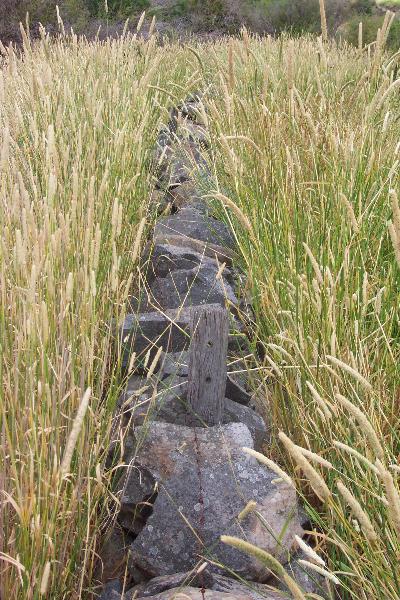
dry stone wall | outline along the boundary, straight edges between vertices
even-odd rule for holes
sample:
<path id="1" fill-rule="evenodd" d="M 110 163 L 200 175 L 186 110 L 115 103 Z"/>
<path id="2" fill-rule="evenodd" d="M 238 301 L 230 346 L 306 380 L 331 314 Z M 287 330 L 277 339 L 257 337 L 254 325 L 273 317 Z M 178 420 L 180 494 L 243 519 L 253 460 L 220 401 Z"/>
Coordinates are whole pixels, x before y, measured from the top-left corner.
<path id="1" fill-rule="evenodd" d="M 268 420 L 260 416 L 246 372 L 246 360 L 249 350 L 246 328 L 241 319 L 240 274 L 235 266 L 236 245 L 234 235 L 227 225 L 213 216 L 209 205 L 202 197 L 202 180 L 211 177 L 207 161 L 208 138 L 201 99 L 195 95 L 173 111 L 168 128 L 160 133 L 155 155 L 157 187 L 153 200 L 160 215 L 144 254 L 143 270 L 146 274 L 146 292 L 134 302 L 135 312 L 127 316 L 119 334 L 124 348 L 124 367 L 136 365 L 118 402 L 113 442 L 110 449 L 110 466 L 115 453 L 123 453 L 126 466 L 116 485 L 120 506 L 115 525 L 107 537 L 101 550 L 103 590 L 101 600 L 130 600 L 134 598 L 212 600 L 276 600 L 291 595 L 258 560 L 220 542 L 220 535 L 238 536 L 269 552 L 284 565 L 305 591 L 324 595 L 323 583 L 299 566 L 294 535 L 303 536 L 304 514 L 299 505 L 295 490 L 251 456 L 243 452 L 243 447 L 267 450 L 270 439 Z M 255 510 L 241 514 L 250 501 Z"/>

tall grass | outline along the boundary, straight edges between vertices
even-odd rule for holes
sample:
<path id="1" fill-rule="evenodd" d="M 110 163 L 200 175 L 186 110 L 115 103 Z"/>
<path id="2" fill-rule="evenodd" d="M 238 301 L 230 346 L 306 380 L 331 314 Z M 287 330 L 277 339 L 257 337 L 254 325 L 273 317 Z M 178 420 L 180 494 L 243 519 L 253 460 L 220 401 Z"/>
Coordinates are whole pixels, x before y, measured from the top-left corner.
<path id="1" fill-rule="evenodd" d="M 196 72 L 184 58 L 185 51 L 174 46 L 174 63 L 169 60 L 171 49 L 158 47 L 152 38 L 147 43 L 130 36 L 118 41 L 90 44 L 78 38 L 50 40 L 44 34 L 41 42 L 33 47 L 25 38 L 25 54 L 20 60 L 11 52 L 5 55 L 0 73 L 0 328 L 1 509 L 0 514 L 0 597 L 5 599 L 72 598 L 84 597 L 88 591 L 96 554 L 96 545 L 108 495 L 108 480 L 102 469 L 104 452 L 107 448 L 111 414 L 120 382 L 118 352 L 113 353 L 111 321 L 122 317 L 127 296 L 138 285 L 137 264 L 133 256 L 139 223 L 146 216 L 147 202 L 152 184 L 149 168 L 150 151 L 162 122 L 168 118 L 169 104 L 187 95 L 195 84 Z"/>
<path id="2" fill-rule="evenodd" d="M 398 205 L 400 145 L 399 103 L 397 73 L 398 57 L 388 58 L 383 47 L 387 32 L 384 28 L 375 46 L 359 50 L 306 38 L 295 41 L 249 38 L 247 34 L 228 51 L 222 44 L 215 49 L 216 87 L 209 99 L 210 124 L 214 132 L 214 161 L 221 191 L 243 212 L 243 220 L 227 207 L 227 216 L 237 230 L 250 291 L 256 304 L 255 337 L 266 354 L 258 369 L 265 377 L 265 396 L 269 399 L 275 431 L 283 430 L 297 446 L 296 452 L 282 433 L 283 446 L 277 444 L 271 457 L 283 462 L 306 499 L 313 524 L 315 543 L 327 555 L 330 569 L 342 580 L 341 598 L 394 600 L 400 597 L 398 566 L 400 547 L 398 475 L 400 471 L 399 402 L 399 282 L 398 243 L 400 238 Z M 333 465 L 328 469 L 322 460 L 315 464 L 317 479 L 306 466 L 312 451 Z M 251 231 L 240 223 L 251 223 Z"/>

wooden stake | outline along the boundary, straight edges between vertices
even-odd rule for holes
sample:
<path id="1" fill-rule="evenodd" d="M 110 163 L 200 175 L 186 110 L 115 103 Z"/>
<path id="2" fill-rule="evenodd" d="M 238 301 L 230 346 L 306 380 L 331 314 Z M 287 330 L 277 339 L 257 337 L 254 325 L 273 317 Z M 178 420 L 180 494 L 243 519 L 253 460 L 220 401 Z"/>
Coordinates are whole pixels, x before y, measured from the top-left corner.
<path id="1" fill-rule="evenodd" d="M 188 403 L 192 411 L 207 425 L 211 426 L 221 423 L 223 415 L 227 373 L 227 355 L 229 326 L 228 311 L 219 305 L 207 305 L 205 306 L 192 308 L 190 322 L 191 341 L 189 359 L 188 386 Z"/>

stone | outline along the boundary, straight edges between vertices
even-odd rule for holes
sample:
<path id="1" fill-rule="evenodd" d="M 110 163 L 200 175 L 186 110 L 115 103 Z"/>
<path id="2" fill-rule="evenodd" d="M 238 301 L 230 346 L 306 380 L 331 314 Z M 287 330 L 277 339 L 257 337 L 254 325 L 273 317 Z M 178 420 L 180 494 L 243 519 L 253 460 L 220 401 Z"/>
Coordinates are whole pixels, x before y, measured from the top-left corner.
<path id="1" fill-rule="evenodd" d="M 109 589 L 106 587 L 99 598 L 99 600 L 123 600 L 123 597 L 119 591 L 115 589 Z"/>
<path id="2" fill-rule="evenodd" d="M 128 556 L 128 550 L 134 539 L 128 534 L 116 523 L 104 536 L 98 555 L 98 565 L 96 569 L 96 579 L 106 583 L 103 590 L 104 594 L 109 593 L 113 590 L 118 591 L 119 578 L 124 575 Z M 106 594 L 103 598 L 109 598 Z"/>
<path id="3" fill-rule="evenodd" d="M 132 396 L 143 396 L 143 394 L 147 392 L 147 396 L 150 397 L 152 393 L 157 381 L 154 377 L 149 380 L 149 378 L 134 374 L 129 376 L 128 380 L 125 387 L 123 391 L 119 397 L 117 403 L 117 407 L 120 409 L 124 409 L 125 406 L 132 400 Z"/>
<path id="4" fill-rule="evenodd" d="M 149 600 L 252 600 L 251 596 L 241 593 L 239 594 L 233 593 L 234 594 L 215 591 L 207 589 L 203 590 L 199 588 L 185 587 L 178 587 L 153 596 L 148 596 Z M 133 600 L 136 598 L 128 592 L 129 593 L 124 595 L 124 600 Z"/>
<path id="5" fill-rule="evenodd" d="M 161 345 L 166 352 L 174 352 L 188 349 L 190 340 L 188 331 L 191 308 L 180 308 L 161 312 L 158 311 L 127 315 L 119 329 L 119 337 L 122 348 L 122 368 L 127 368 L 130 362 L 131 354 L 136 352 L 136 362 L 134 366 L 136 370 L 143 370 L 141 364 L 147 351 L 151 350 L 150 361 Z M 229 347 L 233 352 L 248 348 L 248 340 L 242 330 L 241 325 L 231 314 L 231 332 L 229 338 Z"/>
<path id="6" fill-rule="evenodd" d="M 208 573 L 206 568 L 200 575 L 196 575 L 196 572 L 191 571 L 164 576 L 154 578 L 147 582 L 136 585 L 128 591 L 128 597 L 133 596 L 136 592 L 138 598 L 142 598 L 152 596 L 176 588 L 184 586 L 200 587 L 204 586 L 211 587 L 214 578 Z"/>
<path id="7" fill-rule="evenodd" d="M 119 579 L 115 579 L 108 582 L 103 586 L 102 591 L 98 599 L 99 600 L 121 600 L 121 595 L 123 588 Z"/>
<path id="8" fill-rule="evenodd" d="M 116 493 L 120 495 L 120 510 L 118 516 L 118 522 L 125 530 L 136 536 L 142 531 L 151 512 L 153 503 L 157 494 L 157 490 L 156 481 L 149 471 L 145 469 L 138 470 L 133 465 L 129 465 L 126 475 L 122 476 L 116 489 Z"/>
<path id="9" fill-rule="evenodd" d="M 158 577 L 154 578 L 147 582 L 136 585 L 128 591 L 123 600 L 129 600 L 134 597 L 139 598 L 148 598 L 161 593 L 183 588 L 181 587 L 202 588 L 206 588 L 204 593 L 217 592 L 248 598 L 252 600 L 283 600 L 288 595 L 273 591 L 269 585 L 250 582 L 239 581 L 235 579 L 214 573 L 209 573 L 209 565 L 198 575 L 193 571 Z"/>
<path id="10" fill-rule="evenodd" d="M 198 145 L 188 140 L 180 140 L 172 146 L 161 149 L 161 152 L 157 149 L 155 157 L 159 155 L 157 164 L 158 166 L 156 173 L 159 179 L 167 189 L 169 189 L 181 184 L 186 181 L 193 180 L 199 177 L 209 176 L 210 172 L 206 161 L 199 150 Z"/>
<path id="11" fill-rule="evenodd" d="M 226 397 L 240 404 L 245 405 L 249 405 L 251 401 L 251 394 L 245 389 L 242 379 L 236 374 L 229 374 L 228 372 L 227 378 L 226 389 L 225 393 Z"/>
<path id="12" fill-rule="evenodd" d="M 157 242 L 159 238 L 167 239 L 171 235 L 178 235 L 221 246 L 232 250 L 236 248 L 236 243 L 233 234 L 226 224 L 213 218 L 204 215 L 192 208 L 186 208 L 173 215 L 159 219 L 154 231 L 154 241 Z"/>
<path id="13" fill-rule="evenodd" d="M 169 353 L 165 353 L 161 359 L 160 374 L 163 378 L 168 377 L 172 375 L 180 377 L 188 377 L 189 351 L 181 351 L 183 352 Z"/>
<path id="14" fill-rule="evenodd" d="M 240 423 L 201 429 L 154 422 L 147 425 L 137 452 L 135 464 L 139 470 L 143 467 L 149 470 L 158 482 L 159 491 L 146 525 L 131 546 L 130 566 L 137 566 L 152 577 L 193 569 L 201 558 L 212 561 L 214 570 L 221 570 L 217 563 L 245 578 L 263 582 L 268 576 L 266 570 L 256 559 L 220 542 L 220 535 L 225 534 L 241 537 L 271 553 L 279 560 L 285 562 L 295 534 L 302 535 L 295 490 L 283 482 L 275 483 L 276 475 L 241 450 L 243 446 L 254 447 L 249 428 Z M 251 513 L 239 523 L 237 517 L 250 500 L 256 501 L 258 511 L 267 526 L 260 521 L 257 514 Z"/>
<path id="15" fill-rule="evenodd" d="M 227 593 L 237 593 L 248 594 L 252 600 L 282 600 L 289 597 L 285 594 L 281 593 L 270 585 L 241 580 L 241 581 L 217 573 L 213 575 L 213 582 L 210 587 L 214 590 Z"/>
<path id="16" fill-rule="evenodd" d="M 218 272 L 218 268 L 210 264 L 200 264 L 197 268 L 174 271 L 163 277 L 158 278 L 150 285 L 149 296 L 149 301 L 152 306 L 163 311 L 181 307 L 197 306 L 201 305 L 216 304 L 223 306 L 230 305 L 237 306 L 238 301 L 234 292 L 231 286 L 223 277 L 217 278 Z"/>
<path id="17" fill-rule="evenodd" d="M 156 278 L 163 278 L 172 272 L 179 270 L 190 270 L 199 267 L 200 265 L 215 266 L 215 261 L 204 255 L 194 251 L 189 248 L 181 248 L 164 244 L 158 244 L 145 250 L 145 259 L 147 266 L 146 279 L 150 285 Z"/>
<path id="18" fill-rule="evenodd" d="M 173 375 L 180 377 L 188 377 L 188 365 L 189 355 L 187 351 L 183 352 L 171 353 L 165 353 L 160 362 L 160 377 L 163 378 Z M 245 388 L 245 376 L 239 373 L 228 374 L 227 377 L 225 397 L 245 406 L 250 404 L 252 396 Z"/>
<path id="19" fill-rule="evenodd" d="M 255 411 L 248 407 L 226 398 L 225 401 L 225 408 L 223 420 L 224 423 L 228 423 L 232 422 L 243 423 L 247 426 L 251 434 L 253 440 L 254 446 L 256 450 L 261 450 L 264 443 L 270 442 L 270 433 L 267 428 L 264 421 Z"/>
<path id="20" fill-rule="evenodd" d="M 190 407 L 187 400 L 188 381 L 186 377 L 180 377 L 173 375 L 163 380 L 158 387 L 157 394 L 144 394 L 138 397 L 133 397 L 131 401 L 126 408 L 126 413 L 129 413 L 129 422 L 135 426 L 140 425 L 151 420 L 180 425 L 203 427 L 204 423 L 198 418 Z M 244 423 L 249 429 L 256 449 L 260 450 L 263 444 L 269 441 L 269 432 L 262 418 L 251 408 L 241 405 L 225 397 L 222 424 L 235 423 Z"/>
<path id="21" fill-rule="evenodd" d="M 180 106 L 179 110 L 183 117 L 185 117 L 201 125 L 206 126 L 207 124 L 203 114 L 203 102 L 198 98 L 196 99 L 188 100 Z"/>
<path id="22" fill-rule="evenodd" d="M 192 180 L 188 180 L 173 188 L 169 192 L 169 199 L 175 209 L 181 210 L 185 208 L 192 208 L 205 215 L 208 215 L 209 209 L 209 205 L 206 200 L 202 199 L 198 184 Z"/>
<path id="23" fill-rule="evenodd" d="M 154 239 L 154 243 L 165 244 L 172 246 L 187 248 L 218 261 L 220 264 L 232 265 L 232 260 L 235 256 L 234 252 L 225 247 L 220 246 L 216 244 L 212 244 L 208 242 L 203 242 L 185 235 L 173 235 L 158 231 L 155 230 Z"/>

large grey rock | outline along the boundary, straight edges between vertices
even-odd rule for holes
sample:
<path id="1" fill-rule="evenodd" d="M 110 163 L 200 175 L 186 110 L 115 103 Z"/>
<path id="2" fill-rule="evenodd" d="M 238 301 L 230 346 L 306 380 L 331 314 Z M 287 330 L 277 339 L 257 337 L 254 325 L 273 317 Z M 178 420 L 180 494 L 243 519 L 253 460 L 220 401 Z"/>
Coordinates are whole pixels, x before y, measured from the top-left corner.
<path id="1" fill-rule="evenodd" d="M 209 572 L 209 565 L 199 575 L 190 571 L 171 575 L 156 577 L 145 583 L 139 584 L 130 589 L 126 595 L 125 600 L 129 600 L 134 597 L 139 598 L 147 598 L 165 592 L 184 587 L 199 588 L 206 588 L 205 593 L 216 592 L 221 592 L 227 594 L 234 594 L 240 597 L 244 596 L 252 600 L 280 600 L 287 596 L 282 593 L 276 592 L 271 590 L 271 586 L 257 583 L 240 581 L 215 573 Z"/>
<path id="2" fill-rule="evenodd" d="M 172 272 L 180 270 L 191 270 L 203 265 L 216 268 L 216 261 L 210 258 L 189 248 L 173 246 L 166 244 L 157 244 L 154 246 L 149 246 L 145 252 L 145 259 L 144 263 L 147 267 L 146 278 L 149 284 L 153 283 L 156 278 L 163 278 L 167 276 Z M 223 270 L 224 276 L 233 284 L 233 278 L 228 268 Z"/>
<path id="3" fill-rule="evenodd" d="M 120 590 L 106 585 L 102 591 L 102 592 L 98 600 L 123 600 Z"/>
<path id="4" fill-rule="evenodd" d="M 217 279 L 218 268 L 210 264 L 201 264 L 200 266 L 190 270 L 182 270 L 174 271 L 162 278 L 158 278 L 150 285 L 149 296 L 149 301 L 152 305 L 162 310 L 166 310 L 176 308 L 183 306 L 196 306 L 208 304 L 217 304 L 224 306 L 228 303 L 237 307 L 238 301 L 231 286 L 223 277 Z"/>
<path id="5" fill-rule="evenodd" d="M 148 596 L 149 600 L 253 600 L 250 595 L 242 593 L 226 593 L 207 589 L 203 589 L 188 587 L 181 587 L 172 589 L 153 596 Z M 125 594 L 124 600 L 134 600 L 134 595 Z M 275 600 L 274 598 L 267 598 L 263 600 Z"/>
<path id="6" fill-rule="evenodd" d="M 263 582 L 266 577 L 265 568 L 254 559 L 220 542 L 220 535 L 225 534 L 242 537 L 276 556 L 280 561 L 285 561 L 295 534 L 301 535 L 302 530 L 298 517 L 298 509 L 295 491 L 285 483 L 273 483 L 277 476 L 242 451 L 243 446 L 254 447 L 249 429 L 244 424 L 229 424 L 224 426 L 200 429 L 155 422 L 147 426 L 135 462 L 135 467 L 148 469 L 158 482 L 159 492 L 153 506 L 153 512 L 142 531 L 132 545 L 130 566 L 137 566 L 143 571 L 154 577 L 193 569 L 201 556 L 223 565 L 245 578 Z M 237 516 L 251 499 L 256 501 L 259 513 L 267 526 L 260 521 L 257 514 L 252 513 L 239 523 Z"/>
<path id="7" fill-rule="evenodd" d="M 166 352 L 174 352 L 184 350 L 189 347 L 190 339 L 189 334 L 190 308 L 180 308 L 161 312 L 158 311 L 127 315 L 119 331 L 119 336 L 122 349 L 122 367 L 128 367 L 133 352 L 137 354 L 136 369 L 140 371 L 140 361 L 150 348 L 155 353 L 161 345 Z M 246 336 L 243 332 L 240 324 L 231 314 L 231 332 L 229 338 L 229 347 L 232 351 L 236 350 L 247 349 L 248 343 Z"/>
<path id="8" fill-rule="evenodd" d="M 164 378 L 171 376 L 186 377 L 188 376 L 189 352 L 187 351 L 183 351 L 181 352 L 169 353 L 165 353 L 162 358 L 161 362 L 160 371 L 160 375 Z"/>
<path id="9" fill-rule="evenodd" d="M 281 593 L 271 585 L 241 580 L 241 581 L 217 573 L 212 576 L 213 582 L 209 587 L 214 590 L 227 593 L 248 594 L 252 600 L 281 600 L 288 597 L 286 593 Z"/>
<path id="10" fill-rule="evenodd" d="M 218 261 L 221 264 L 231 265 L 232 261 L 235 256 L 235 252 L 227 248 L 214 243 L 206 242 L 184 235 L 166 233 L 166 230 L 162 230 L 154 233 L 154 243 L 165 244 L 178 247 L 190 248 L 191 249 L 206 256 Z"/>
<path id="11" fill-rule="evenodd" d="M 206 216 L 191 208 L 186 208 L 173 215 L 167 217 L 161 218 L 155 226 L 154 235 L 155 243 L 158 238 L 168 238 L 168 236 L 174 236 L 179 235 L 205 242 L 219 245 L 228 249 L 235 249 L 236 244 L 232 233 L 226 224 L 211 217 Z"/>
<path id="12" fill-rule="evenodd" d="M 120 510 L 118 516 L 118 522 L 126 531 L 134 535 L 138 535 L 142 531 L 151 512 L 157 493 L 157 483 L 150 471 L 144 468 L 139 470 L 132 465 L 128 466 L 128 474 L 122 476 L 116 488 L 116 493 L 120 498 Z"/>
<path id="13" fill-rule="evenodd" d="M 203 104 L 199 96 L 194 96 L 188 99 L 179 107 L 179 111 L 182 116 L 187 118 L 197 123 L 205 126 L 206 124 L 203 113 Z"/>
<path id="14" fill-rule="evenodd" d="M 198 145 L 189 140 L 178 140 L 173 145 L 165 147 L 161 149 L 156 148 L 154 162 L 157 166 L 156 174 L 163 186 L 167 189 L 180 185 L 184 182 L 201 178 L 210 174 L 207 163 L 202 154 Z"/>
<path id="15" fill-rule="evenodd" d="M 194 572 L 177 573 L 172 575 L 162 576 L 154 578 L 147 582 L 136 585 L 130 589 L 127 596 L 128 598 L 136 594 L 136 598 L 143 598 L 155 595 L 176 588 L 185 586 L 198 587 L 211 587 L 214 580 L 212 575 L 205 569 L 199 576 Z"/>
<path id="16" fill-rule="evenodd" d="M 133 426 L 141 425 L 149 420 L 161 421 L 178 425 L 203 427 L 204 425 L 187 403 L 187 394 L 188 382 L 186 377 L 179 377 L 173 375 L 159 383 L 156 393 L 148 393 L 138 396 L 132 396 L 130 402 L 126 403 L 125 412 L 129 414 L 129 420 Z M 269 436 L 267 428 L 262 418 L 251 408 L 242 405 L 225 397 L 225 404 L 222 423 L 244 423 L 249 429 L 256 449 L 261 449 L 263 443 L 269 441 Z"/>

